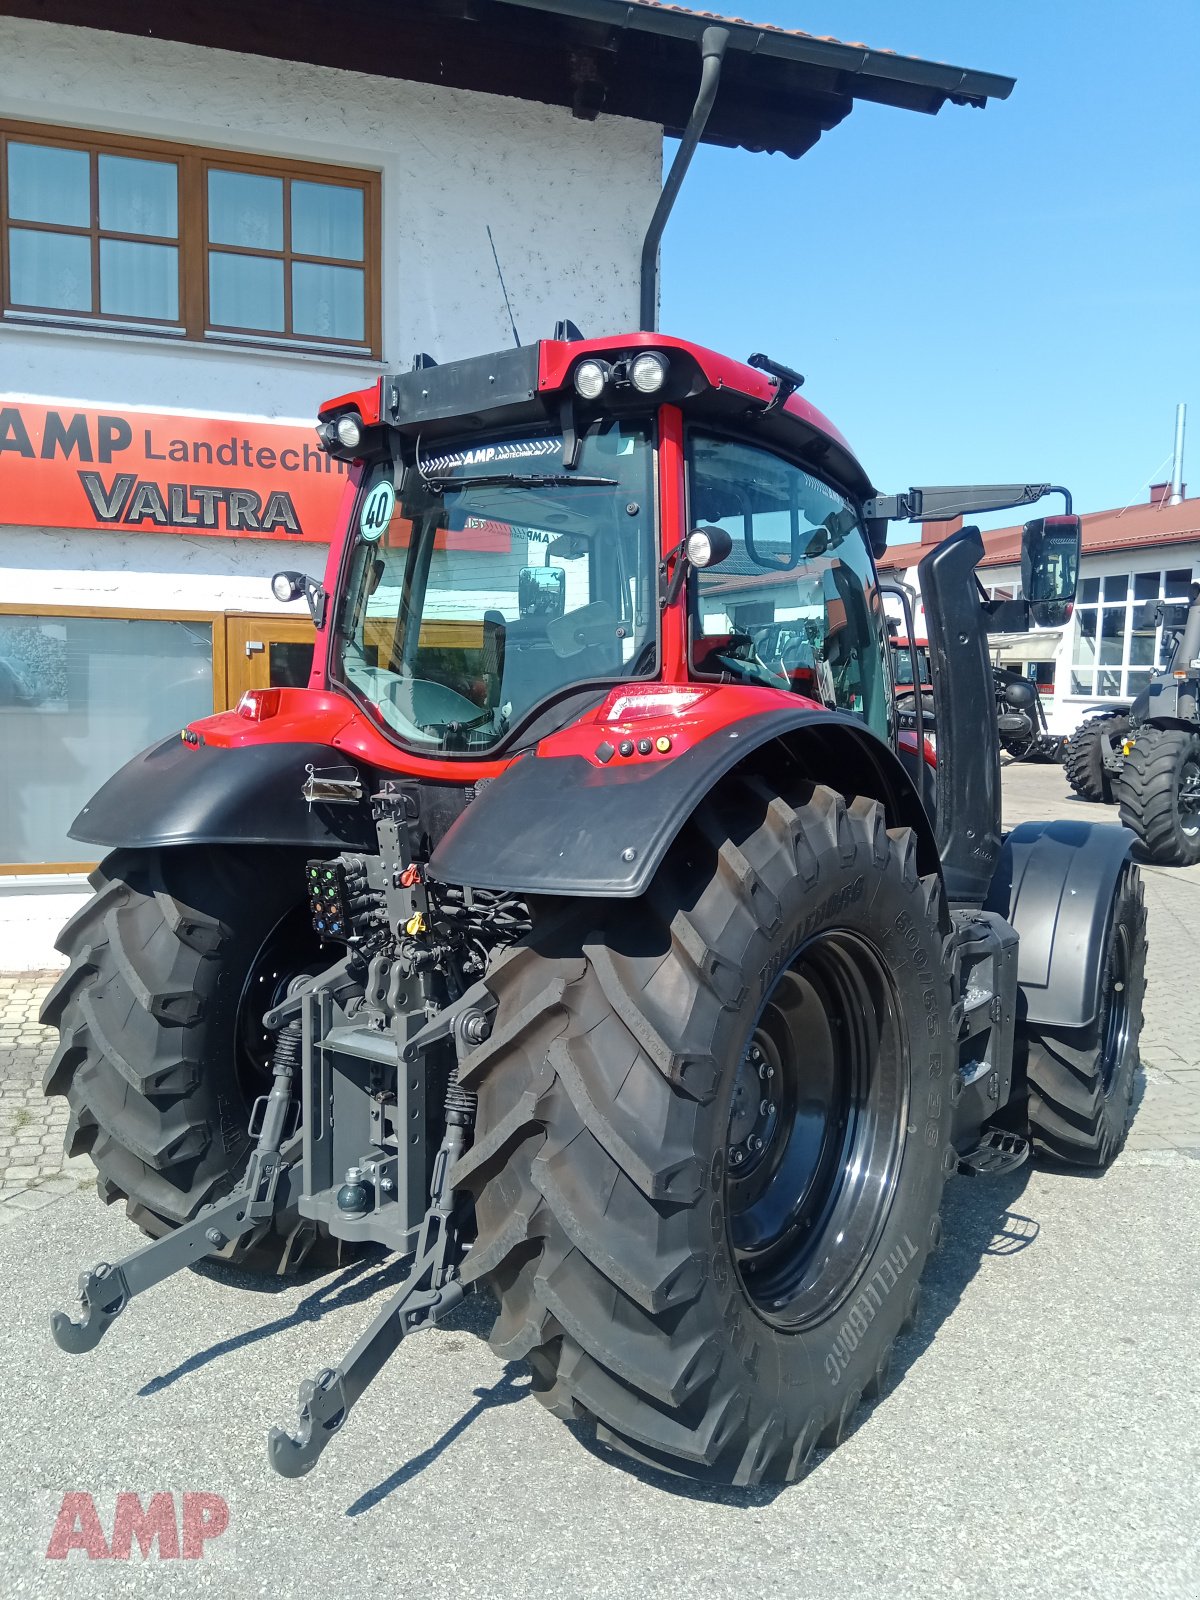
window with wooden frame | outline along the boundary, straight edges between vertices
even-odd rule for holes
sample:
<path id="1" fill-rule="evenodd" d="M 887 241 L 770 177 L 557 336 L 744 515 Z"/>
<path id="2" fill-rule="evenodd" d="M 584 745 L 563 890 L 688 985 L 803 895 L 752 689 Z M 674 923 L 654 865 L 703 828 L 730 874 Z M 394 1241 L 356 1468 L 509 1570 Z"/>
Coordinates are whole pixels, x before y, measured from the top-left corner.
<path id="1" fill-rule="evenodd" d="M 94 847 L 69 839 L 70 824 L 93 793 L 134 754 L 192 721 L 225 707 L 225 615 L 211 612 L 155 612 L 133 609 L 22 605 L 0 601 L 0 820 L 0 875 L 79 870 L 94 860 Z"/>
<path id="2" fill-rule="evenodd" d="M 379 174 L 108 135 L 80 134 L 46 127 L 0 122 L 0 294 L 4 319 L 100 324 L 111 328 L 207 341 L 296 345 L 378 357 L 380 350 L 380 191 Z"/>

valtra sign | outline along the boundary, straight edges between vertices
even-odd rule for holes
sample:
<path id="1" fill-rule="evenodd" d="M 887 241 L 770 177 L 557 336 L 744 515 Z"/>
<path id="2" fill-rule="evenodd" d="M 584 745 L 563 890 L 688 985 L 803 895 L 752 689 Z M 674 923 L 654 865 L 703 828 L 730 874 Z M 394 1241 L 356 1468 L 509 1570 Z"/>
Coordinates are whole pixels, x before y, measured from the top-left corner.
<path id="1" fill-rule="evenodd" d="M 313 427 L 111 409 L 80 409 L 0 398 L 0 518 L 8 525 L 329 542 L 346 478 L 346 465 L 327 456 L 317 444 Z"/>

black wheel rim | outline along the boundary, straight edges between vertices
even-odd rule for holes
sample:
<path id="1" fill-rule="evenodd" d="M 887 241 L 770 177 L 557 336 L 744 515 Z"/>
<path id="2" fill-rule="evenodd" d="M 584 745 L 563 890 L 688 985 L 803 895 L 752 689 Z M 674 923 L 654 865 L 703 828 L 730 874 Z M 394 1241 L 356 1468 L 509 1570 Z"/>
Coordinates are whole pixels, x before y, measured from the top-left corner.
<path id="1" fill-rule="evenodd" d="M 1180 771 L 1179 794 L 1180 827 L 1185 836 L 1193 839 L 1200 831 L 1200 759 L 1189 757 L 1183 764 Z"/>
<path id="2" fill-rule="evenodd" d="M 1105 1022 L 1103 1051 L 1101 1061 L 1101 1078 L 1105 1094 L 1110 1093 L 1117 1079 L 1129 1047 L 1131 1024 L 1129 1002 L 1129 986 L 1132 963 L 1132 946 L 1128 927 L 1123 922 L 1116 926 L 1110 967 L 1108 1009 Z"/>
<path id="3" fill-rule="evenodd" d="M 731 1248 L 744 1291 L 762 1317 L 795 1331 L 829 1314 L 853 1289 L 876 1245 L 896 1192 L 907 1117 L 906 1037 L 894 986 L 881 956 L 866 940 L 848 932 L 830 929 L 800 948 L 775 981 L 756 1019 L 734 1084 L 726 1146 L 725 1203 Z"/>
<path id="4" fill-rule="evenodd" d="M 248 970 L 239 999 L 235 1027 L 235 1051 L 238 1082 L 248 1108 L 270 1087 L 274 1034 L 263 1027 L 263 1015 L 285 998 L 291 980 L 304 973 L 317 973 L 331 963 L 313 931 L 306 907 L 301 904 L 281 918 L 264 940 Z"/>

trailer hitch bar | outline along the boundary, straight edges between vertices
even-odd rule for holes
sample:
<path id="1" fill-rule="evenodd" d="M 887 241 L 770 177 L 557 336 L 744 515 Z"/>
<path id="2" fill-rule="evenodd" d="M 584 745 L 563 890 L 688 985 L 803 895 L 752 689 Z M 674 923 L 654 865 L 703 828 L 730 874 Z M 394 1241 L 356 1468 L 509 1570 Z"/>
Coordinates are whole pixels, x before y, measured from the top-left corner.
<path id="1" fill-rule="evenodd" d="M 213 1254 L 297 1200 L 302 1188 L 299 1165 L 285 1166 L 277 1152 L 265 1152 L 252 1160 L 244 1181 L 228 1197 L 203 1209 L 191 1222 L 147 1244 L 116 1265 L 101 1263 L 79 1274 L 79 1291 L 82 1313 L 78 1320 L 62 1310 L 51 1313 L 51 1336 L 62 1350 L 75 1355 L 95 1348 L 112 1323 L 133 1298 L 193 1262 Z"/>
<path id="2" fill-rule="evenodd" d="M 296 1435 L 274 1426 L 268 1433 L 268 1458 L 273 1468 L 284 1477 L 295 1478 L 308 1474 L 335 1433 L 343 1427 L 353 1406 L 407 1335 L 433 1326 L 464 1299 L 466 1290 L 458 1274 L 462 1249 L 449 1173 L 464 1149 L 463 1127 L 451 1123 L 435 1160 L 430 1204 L 422 1223 L 413 1264 L 403 1284 L 370 1324 L 337 1369 L 325 1369 L 300 1385 Z"/>
<path id="3" fill-rule="evenodd" d="M 259 1129 L 245 1174 L 230 1194 L 202 1208 L 192 1220 L 137 1250 L 115 1265 L 100 1263 L 79 1275 L 79 1293 L 82 1314 L 76 1319 L 61 1310 L 51 1313 L 51 1335 L 60 1348 L 73 1355 L 93 1349 L 132 1298 L 195 1261 L 211 1255 L 254 1230 L 280 1210 L 294 1206 L 303 1190 L 302 1163 L 287 1163 L 280 1151 L 294 1109 L 293 1080 L 300 1069 L 301 1027 L 295 1020 L 283 1024 L 276 1041 L 271 1091 L 256 1102 L 250 1122 Z M 303 977 L 293 980 L 291 1000 L 298 1006 L 300 993 L 321 980 Z"/>

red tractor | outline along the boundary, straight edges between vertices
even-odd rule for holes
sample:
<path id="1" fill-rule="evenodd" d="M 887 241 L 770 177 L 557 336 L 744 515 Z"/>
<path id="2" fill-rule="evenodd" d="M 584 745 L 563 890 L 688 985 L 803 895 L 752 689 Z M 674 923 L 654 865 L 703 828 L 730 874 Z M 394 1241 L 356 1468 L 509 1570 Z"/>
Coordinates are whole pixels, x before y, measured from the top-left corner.
<path id="1" fill-rule="evenodd" d="M 1033 1148 L 1091 1169 L 1114 1159 L 1130 1122 L 1146 964 L 1143 895 L 1123 830 L 1079 823 L 1024 824 L 1002 839 L 988 629 L 1062 617 L 1076 586 L 1078 520 L 1047 516 L 1025 526 L 1025 601 L 981 601 L 974 527 L 932 548 L 920 567 L 939 743 L 936 768 L 897 735 L 891 649 L 875 566 L 889 522 L 1032 502 L 1048 484 L 879 495 L 840 433 L 796 392 L 800 375 L 762 356 L 744 364 L 660 334 L 584 340 L 563 326 L 554 340 L 448 365 L 419 364 L 321 412 L 324 448 L 351 463 L 351 483 L 323 582 L 280 573 L 275 594 L 308 600 L 318 643 L 309 687 L 249 691 L 235 711 L 198 721 L 132 760 L 84 808 L 73 835 L 110 851 L 59 946 L 71 959 L 42 1013 L 62 1034 L 45 1087 L 71 1104 L 69 1149 L 92 1153 L 105 1200 L 123 1199 L 152 1242 L 81 1275 L 81 1310 L 52 1318 L 63 1350 L 90 1350 L 132 1297 L 204 1255 L 283 1268 L 368 1243 L 411 1259 L 408 1277 L 347 1357 L 303 1386 L 298 1428 L 272 1431 L 270 1459 L 287 1476 L 307 1471 L 400 1338 L 435 1321 L 480 1283 L 499 1301 L 493 1348 L 528 1363 L 541 1401 L 644 1463 L 725 1483 L 791 1479 L 883 1388 L 896 1335 L 913 1319 L 949 1176 L 1009 1169 Z"/>

